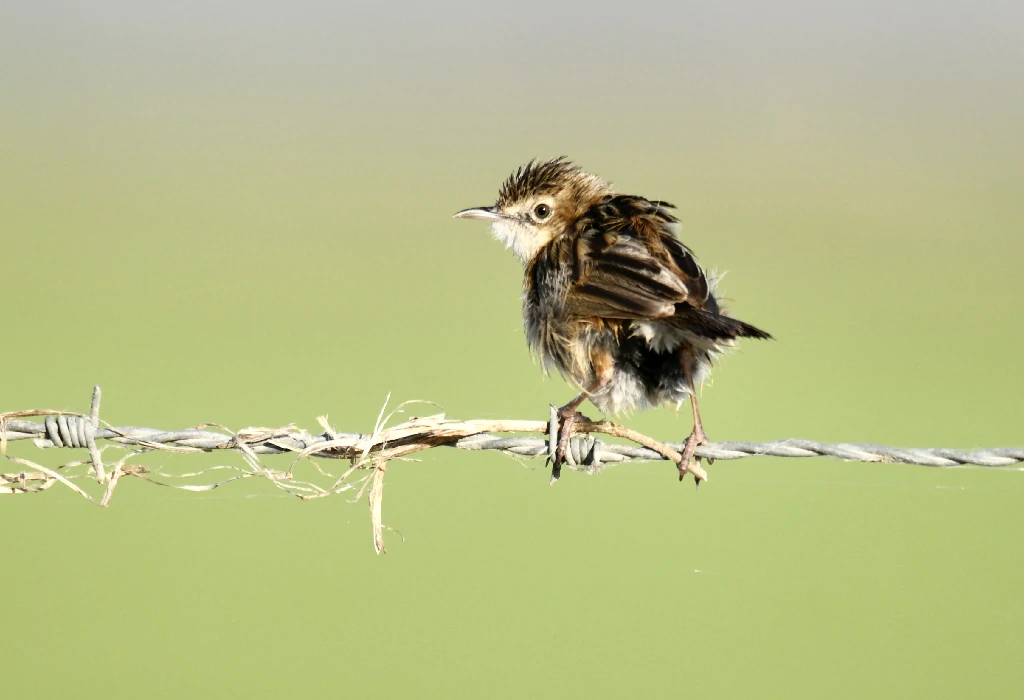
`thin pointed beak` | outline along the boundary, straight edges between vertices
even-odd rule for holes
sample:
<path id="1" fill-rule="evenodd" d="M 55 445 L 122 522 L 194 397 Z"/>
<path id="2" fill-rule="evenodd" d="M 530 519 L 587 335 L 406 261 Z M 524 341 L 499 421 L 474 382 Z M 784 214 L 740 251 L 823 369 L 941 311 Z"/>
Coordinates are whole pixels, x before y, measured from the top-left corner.
<path id="1" fill-rule="evenodd" d="M 452 216 L 456 218 L 474 219 L 490 221 L 501 221 L 505 217 L 494 207 L 477 207 L 460 211 Z"/>

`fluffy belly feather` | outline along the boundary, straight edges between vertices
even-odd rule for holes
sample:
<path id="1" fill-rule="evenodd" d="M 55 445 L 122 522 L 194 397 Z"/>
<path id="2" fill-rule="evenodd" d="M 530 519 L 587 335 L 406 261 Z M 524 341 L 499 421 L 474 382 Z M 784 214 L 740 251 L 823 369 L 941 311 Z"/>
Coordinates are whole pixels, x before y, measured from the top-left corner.
<path id="1" fill-rule="evenodd" d="M 683 365 L 684 360 L 688 362 L 694 386 L 700 386 L 708 375 L 714 357 L 723 351 L 728 345 L 710 341 L 658 322 L 632 322 L 625 338 L 616 339 L 612 351 L 615 362 L 613 375 L 607 386 L 590 399 L 605 415 L 614 415 L 666 404 L 678 408 L 690 394 Z"/>
<path id="2" fill-rule="evenodd" d="M 707 376 L 714 357 L 732 344 L 728 342 L 715 342 L 657 321 L 640 321 L 596 324 L 582 321 L 578 326 L 561 326 L 562 331 L 572 329 L 565 337 L 552 331 L 559 326 L 528 318 L 527 328 L 530 344 L 546 367 L 554 366 L 575 386 L 586 387 L 594 380 L 595 374 L 591 361 L 594 351 L 607 352 L 612 357 L 613 372 L 609 383 L 589 399 L 605 415 L 612 416 L 667 404 L 678 408 L 690 394 L 683 363 L 687 362 L 694 386 L 700 386 Z"/>

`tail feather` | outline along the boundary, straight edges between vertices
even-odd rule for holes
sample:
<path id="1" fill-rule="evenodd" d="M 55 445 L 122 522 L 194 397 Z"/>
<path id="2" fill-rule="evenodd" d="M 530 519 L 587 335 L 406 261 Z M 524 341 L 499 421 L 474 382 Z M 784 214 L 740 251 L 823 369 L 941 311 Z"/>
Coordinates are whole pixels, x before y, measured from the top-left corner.
<path id="1" fill-rule="evenodd" d="M 763 339 L 773 339 L 770 334 L 754 326 L 730 317 L 701 310 L 687 304 L 677 304 L 676 309 L 676 314 L 666 321 L 679 328 L 713 340 L 728 340 L 740 337 L 749 337 Z"/>

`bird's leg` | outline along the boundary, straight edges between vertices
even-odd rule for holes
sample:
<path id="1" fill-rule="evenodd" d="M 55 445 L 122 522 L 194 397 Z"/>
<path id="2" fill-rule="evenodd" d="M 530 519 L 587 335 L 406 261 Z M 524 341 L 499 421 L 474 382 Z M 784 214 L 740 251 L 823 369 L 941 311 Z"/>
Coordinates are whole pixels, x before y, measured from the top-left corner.
<path id="1" fill-rule="evenodd" d="M 697 403 L 697 399 L 695 393 L 691 393 L 690 397 L 693 413 L 693 420 L 694 426 L 692 431 L 685 441 L 681 462 L 679 465 L 679 477 L 681 481 L 688 471 L 687 466 L 694 457 L 696 449 L 699 446 L 708 444 L 709 442 L 703 428 Z M 696 461 L 700 464 L 700 457 L 696 457 Z M 698 487 L 701 479 L 697 478 Z"/>
<path id="2" fill-rule="evenodd" d="M 609 353 L 594 353 L 592 357 L 595 373 L 595 377 L 577 397 L 557 410 L 559 423 L 556 446 L 552 466 L 552 480 L 558 479 L 569 448 L 569 441 L 572 436 L 574 425 L 578 419 L 589 420 L 577 410 L 584 400 L 594 395 L 606 386 L 612 377 L 612 361 Z"/>
<path id="3" fill-rule="evenodd" d="M 574 425 L 578 419 L 589 420 L 577 410 L 584 400 L 601 388 L 602 384 L 595 381 L 571 401 L 557 410 L 559 421 L 556 446 L 552 467 L 552 481 L 560 478 L 560 471 L 569 448 L 569 441 L 572 436 Z"/>
<path id="4" fill-rule="evenodd" d="M 695 452 L 698 446 L 709 444 L 709 441 L 704 431 L 697 401 L 696 390 L 692 377 L 692 366 L 689 362 L 690 358 L 684 356 L 683 361 L 684 376 L 690 392 L 690 399 L 693 417 L 693 429 L 685 442 L 680 463 L 678 466 L 680 482 L 688 471 L 690 460 L 694 458 Z M 695 475 L 696 485 L 700 485 L 700 478 Z M 700 461 L 699 457 L 695 459 L 699 465 Z M 713 461 L 709 459 L 709 464 Z"/>
<path id="5" fill-rule="evenodd" d="M 587 396 L 587 392 L 582 392 L 574 399 L 557 410 L 559 421 L 555 454 L 552 466 L 552 479 L 559 479 L 561 467 L 565 460 L 565 456 L 569 448 L 569 441 L 572 435 L 574 425 L 578 418 L 583 417 L 577 409 Z"/>

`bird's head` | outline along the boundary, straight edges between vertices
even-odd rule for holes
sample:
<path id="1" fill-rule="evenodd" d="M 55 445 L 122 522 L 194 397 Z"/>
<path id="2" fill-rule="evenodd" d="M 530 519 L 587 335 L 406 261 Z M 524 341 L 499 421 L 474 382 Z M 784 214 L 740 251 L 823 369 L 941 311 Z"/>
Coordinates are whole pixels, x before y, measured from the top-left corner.
<path id="1" fill-rule="evenodd" d="M 545 162 L 532 161 L 517 169 L 502 186 L 495 205 L 467 209 L 454 214 L 455 218 L 479 219 L 491 222 L 495 236 L 513 250 L 524 263 L 529 262 L 543 246 L 564 232 L 595 203 L 613 192 L 611 185 L 595 175 L 588 174 L 561 156 Z"/>

